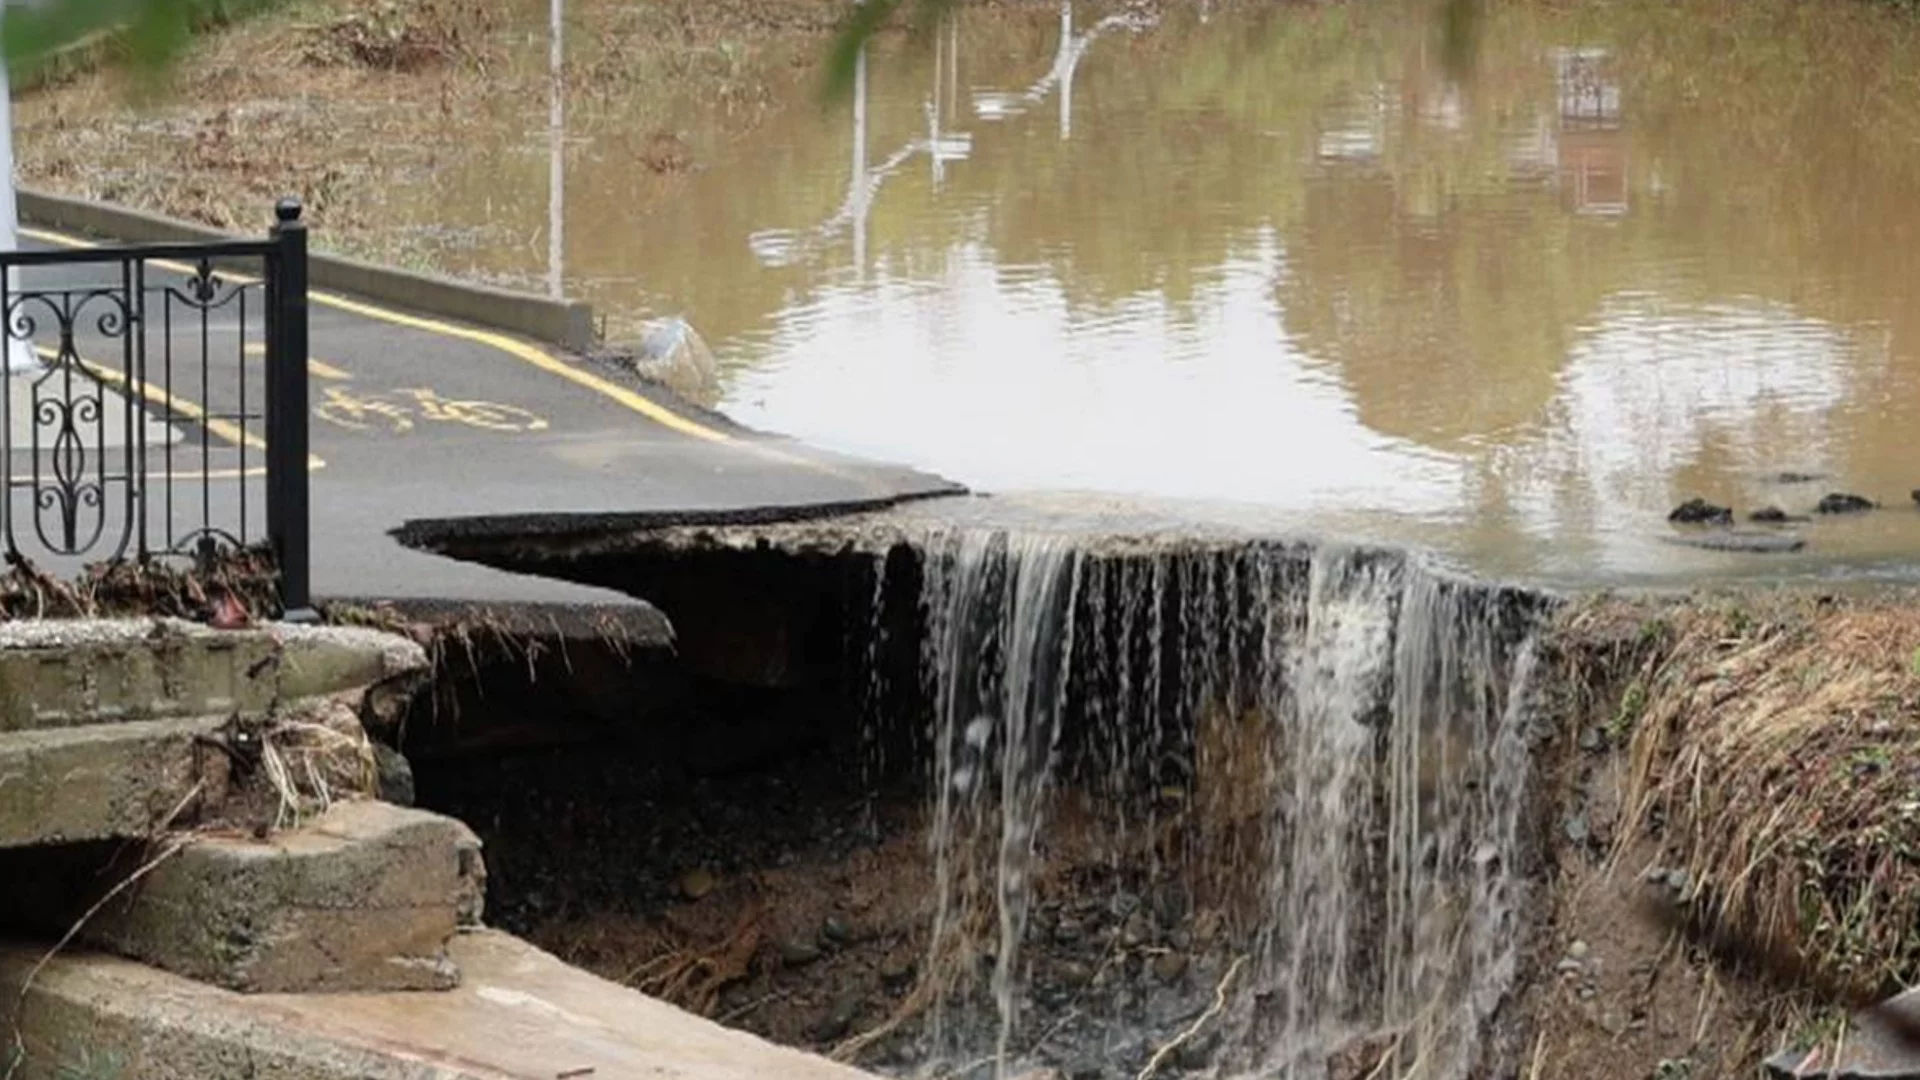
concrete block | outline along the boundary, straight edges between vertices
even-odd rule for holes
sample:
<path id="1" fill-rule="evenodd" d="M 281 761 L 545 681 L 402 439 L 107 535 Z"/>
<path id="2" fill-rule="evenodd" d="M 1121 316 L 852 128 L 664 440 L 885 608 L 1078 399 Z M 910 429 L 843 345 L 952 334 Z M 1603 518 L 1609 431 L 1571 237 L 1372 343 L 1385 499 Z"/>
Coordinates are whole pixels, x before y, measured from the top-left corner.
<path id="1" fill-rule="evenodd" d="M 260 1080 L 534 1080 L 568 1075 L 594 1078 L 673 1077 L 683 1080 L 873 1080 L 870 1074 L 722 1026 L 569 966 L 510 935 L 482 930 L 455 938 L 450 953 L 466 975 L 459 989 L 431 994 L 238 995 L 118 958 L 69 953 L 57 956 L 38 972 L 24 997 L 20 989 L 42 950 L 0 945 L 0 1031 L 18 1031 L 26 1052 L 15 1080 L 54 1080 L 79 1075 L 146 1080 L 200 1080 L 244 1076 Z"/>
<path id="2" fill-rule="evenodd" d="M 1908 990 L 1865 1010 L 1853 1013 L 1845 1042 L 1820 1045 L 1806 1051 L 1786 1050 L 1764 1061 L 1766 1076 L 1789 1080 L 1920 1080 L 1920 990 Z"/>
<path id="3" fill-rule="evenodd" d="M 103 907 L 82 933 L 87 942 L 177 973 L 240 991 L 285 993 L 445 989 L 458 983 L 458 972 L 445 956 L 446 944 L 461 927 L 479 923 L 486 879 L 478 840 L 463 823 L 436 814 L 369 801 L 337 805 L 310 825 L 266 840 L 216 835 L 196 840 L 150 873 L 134 890 Z"/>
<path id="4" fill-rule="evenodd" d="M 229 763 L 220 751 L 195 741 L 219 731 L 225 722 L 218 716 L 35 731 L 0 731 L 0 849 L 33 845 L 150 836 L 178 809 L 188 821 L 196 807 L 187 804 L 224 796 Z"/>
<path id="5" fill-rule="evenodd" d="M 0 623 L 0 732 L 266 710 L 273 702 L 351 690 L 426 672 L 425 651 L 410 639 L 366 629 L 337 627 L 266 626 L 242 631 L 219 631 L 180 619 L 54 620 Z"/>

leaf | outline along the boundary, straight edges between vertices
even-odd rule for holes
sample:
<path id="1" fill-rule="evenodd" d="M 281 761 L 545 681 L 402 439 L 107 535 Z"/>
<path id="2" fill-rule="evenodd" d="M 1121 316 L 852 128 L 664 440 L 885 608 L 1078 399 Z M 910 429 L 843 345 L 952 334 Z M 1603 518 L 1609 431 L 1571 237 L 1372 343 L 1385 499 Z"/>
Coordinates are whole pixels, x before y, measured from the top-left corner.
<path id="1" fill-rule="evenodd" d="M 861 51 L 903 5 L 904 0 L 852 0 L 851 10 L 833 42 L 829 56 L 822 97 L 828 102 L 839 101 L 851 92 Z M 935 24 L 952 9 L 958 6 L 959 0 L 915 0 L 911 26 L 916 31 Z"/>
<path id="2" fill-rule="evenodd" d="M 71 45 L 104 35 L 111 35 L 135 68 L 148 76 L 165 71 L 189 43 L 194 31 L 249 16 L 276 5 L 281 0 L 39 0 L 31 5 L 8 6 L 0 32 L 8 71 L 16 76 L 30 73 Z"/>

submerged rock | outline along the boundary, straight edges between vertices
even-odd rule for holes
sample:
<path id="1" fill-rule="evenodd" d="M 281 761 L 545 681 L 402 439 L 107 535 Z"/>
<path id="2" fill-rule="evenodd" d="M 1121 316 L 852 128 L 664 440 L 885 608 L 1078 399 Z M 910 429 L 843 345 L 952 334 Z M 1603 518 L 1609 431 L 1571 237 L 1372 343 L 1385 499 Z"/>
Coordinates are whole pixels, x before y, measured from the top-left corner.
<path id="1" fill-rule="evenodd" d="M 1767 475 L 1764 479 L 1777 484 L 1797 484 L 1814 482 L 1825 478 L 1827 474 L 1789 470 L 1783 470 L 1778 472 Z"/>
<path id="2" fill-rule="evenodd" d="M 1731 524 L 1733 516 L 1730 508 L 1709 503 L 1702 498 L 1694 497 L 1682 503 L 1669 513 L 1668 521 L 1678 524 Z"/>
<path id="3" fill-rule="evenodd" d="M 1790 515 L 1784 510 L 1776 506 L 1767 506 L 1755 510 L 1750 513 L 1748 518 L 1750 522 L 1775 524 L 1795 522 L 1804 522 L 1810 519 L 1802 515 Z"/>
<path id="4" fill-rule="evenodd" d="M 1877 504 L 1865 497 L 1850 493 L 1836 492 L 1825 496 L 1820 500 L 1815 509 L 1818 514 L 1842 514 L 1863 512 L 1877 508 Z"/>
<path id="5" fill-rule="evenodd" d="M 1797 551 L 1805 546 L 1805 540 L 1797 535 L 1775 531 L 1758 532 L 1726 531 L 1692 535 L 1671 536 L 1664 538 L 1669 542 L 1708 550 L 1759 553 L 1781 553 Z"/>

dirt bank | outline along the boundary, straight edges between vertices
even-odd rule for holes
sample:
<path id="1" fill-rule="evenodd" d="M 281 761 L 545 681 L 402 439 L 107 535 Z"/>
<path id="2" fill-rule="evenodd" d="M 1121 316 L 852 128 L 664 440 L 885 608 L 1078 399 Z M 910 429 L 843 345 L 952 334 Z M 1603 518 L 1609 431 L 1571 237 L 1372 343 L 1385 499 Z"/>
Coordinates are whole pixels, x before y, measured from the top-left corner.
<path id="1" fill-rule="evenodd" d="M 506 284 L 528 285 L 538 239 L 481 226 L 468 236 L 447 237 L 436 200 L 487 200 L 490 193 L 447 190 L 434 180 L 440 162 L 476 152 L 543 159 L 548 106 L 545 5 L 462 0 L 305 0 L 209 35 L 181 59 L 168 84 L 148 94 L 116 68 L 71 73 L 27 93 L 15 109 L 20 180 L 58 192 L 105 199 L 232 229 L 262 231 L 274 198 L 291 190 L 305 197 L 320 246 L 394 265 L 456 271 Z M 637 151 L 632 212 L 695 176 L 712 147 L 748 132 L 784 108 L 811 101 L 812 75 L 842 7 L 833 0 L 661 0 L 642 4 L 578 1 L 569 5 L 568 104 L 577 125 L 615 101 Z M 544 221 L 543 213 L 499 214 L 500 221 Z M 452 261 L 426 251 L 470 253 Z"/>
<path id="2" fill-rule="evenodd" d="M 1915 980 L 1916 970 L 1914 831 L 1920 677 L 1920 599 L 1908 593 L 1844 596 L 1780 593 L 1696 597 L 1683 602 L 1590 601 L 1568 611 L 1558 628 L 1555 709 L 1576 749 L 1558 780 L 1559 835 L 1543 951 L 1534 957 L 1505 1036 L 1536 1075 L 1586 1078 L 1752 1076 L 1756 1062 L 1778 1051 L 1844 1039 L 1849 1012 Z M 1694 922 L 1697 932 L 1684 938 L 1648 915 L 1663 910 Z"/>
<path id="3" fill-rule="evenodd" d="M 1584 1078 L 1750 1076 L 1763 1057 L 1842 1033 L 1847 1006 L 1915 975 L 1905 810 L 1910 798 L 1920 598 L 1845 599 L 1782 596 L 1574 604 L 1549 639 L 1542 723 L 1557 730 L 1538 753 L 1539 813 L 1552 833 L 1515 989 L 1486 1038 L 1499 1075 Z M 571 961 L 739 1028 L 897 1073 L 943 1059 L 954 1076 L 981 1063 L 940 1056 L 943 1046 L 979 1044 L 996 1019 L 990 976 L 1000 941 L 993 925 L 976 927 L 960 956 L 929 957 L 935 887 L 920 780 L 907 775 L 877 784 L 826 736 L 834 721 L 771 698 L 762 704 L 820 737 L 795 741 L 773 758 L 691 770 L 643 746 L 591 742 L 529 753 L 418 761 L 423 800 L 470 821 L 488 842 L 495 919 Z M 1083 1079 L 1132 1076 L 1204 1011 L 1256 927 L 1219 892 L 1173 866 L 1207 826 L 1172 794 L 1153 835 L 1114 836 L 1106 814 L 1064 798 L 1051 817 L 1021 967 L 1027 986 L 1017 1056 Z M 1734 940 L 1715 954 L 1647 916 L 1649 900 L 1690 912 Z M 1331 1080 L 1358 1080 L 1379 1062 L 1382 1046 L 1362 1042 L 1328 1063 Z M 1202 1069 L 1219 1048 L 1202 1038 L 1162 1063 L 1161 1076 Z M 1786 915 L 1754 899 L 1785 895 L 1800 900 Z"/>

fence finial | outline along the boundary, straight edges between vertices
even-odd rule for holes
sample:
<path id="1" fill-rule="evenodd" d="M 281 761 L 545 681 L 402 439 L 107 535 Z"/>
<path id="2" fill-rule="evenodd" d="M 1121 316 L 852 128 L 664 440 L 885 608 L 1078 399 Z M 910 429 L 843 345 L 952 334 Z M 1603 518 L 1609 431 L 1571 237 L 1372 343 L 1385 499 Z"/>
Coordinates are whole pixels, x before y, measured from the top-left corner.
<path id="1" fill-rule="evenodd" d="M 289 195 L 281 198 L 275 205 L 275 212 L 276 220 L 283 224 L 292 223 L 299 220 L 302 214 L 303 207 L 298 197 Z"/>

